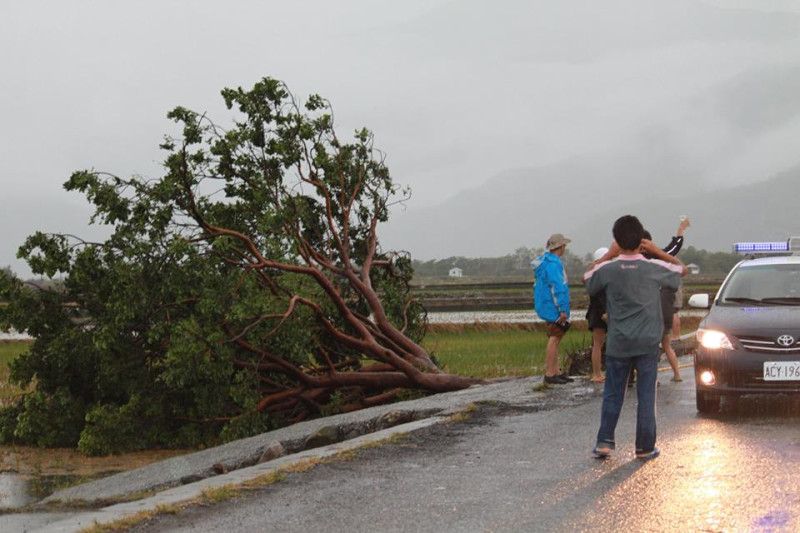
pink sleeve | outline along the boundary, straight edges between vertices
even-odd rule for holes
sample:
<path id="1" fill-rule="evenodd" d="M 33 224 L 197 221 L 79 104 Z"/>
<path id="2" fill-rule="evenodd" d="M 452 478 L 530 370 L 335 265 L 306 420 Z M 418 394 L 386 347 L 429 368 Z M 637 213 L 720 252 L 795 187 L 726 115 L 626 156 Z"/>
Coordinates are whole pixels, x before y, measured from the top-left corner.
<path id="1" fill-rule="evenodd" d="M 591 269 L 589 271 L 585 272 L 583 276 L 583 280 L 584 282 L 591 278 L 594 273 L 600 268 L 605 265 L 613 261 L 613 258 L 612 260 L 606 261 L 603 262 L 596 265 Z"/>

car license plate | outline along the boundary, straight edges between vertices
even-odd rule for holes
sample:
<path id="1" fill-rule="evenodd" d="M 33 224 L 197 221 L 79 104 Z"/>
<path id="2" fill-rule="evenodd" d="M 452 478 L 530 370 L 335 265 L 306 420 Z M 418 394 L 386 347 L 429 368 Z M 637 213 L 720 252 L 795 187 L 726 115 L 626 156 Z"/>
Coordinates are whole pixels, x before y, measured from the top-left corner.
<path id="1" fill-rule="evenodd" d="M 765 382 L 766 381 L 800 380 L 800 361 L 790 361 L 770 362 L 768 361 L 763 363 L 763 373 Z"/>

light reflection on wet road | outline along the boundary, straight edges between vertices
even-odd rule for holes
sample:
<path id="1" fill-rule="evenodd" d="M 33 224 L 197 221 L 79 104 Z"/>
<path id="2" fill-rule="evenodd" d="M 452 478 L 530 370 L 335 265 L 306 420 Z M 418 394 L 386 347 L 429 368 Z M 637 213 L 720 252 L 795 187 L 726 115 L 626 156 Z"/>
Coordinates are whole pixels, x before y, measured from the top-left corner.
<path id="1" fill-rule="evenodd" d="M 668 451 L 656 460 L 632 466 L 629 458 L 601 462 L 601 476 L 613 475 L 618 469 L 629 469 L 623 482 L 598 496 L 596 504 L 581 520 L 576 520 L 565 530 L 586 531 L 631 531 L 800 532 L 800 415 L 789 402 L 749 398 L 724 406 L 721 416 L 702 418 L 693 412 L 693 386 L 684 384 L 671 390 L 660 387 L 673 401 L 662 398 L 659 404 L 659 420 L 660 446 Z"/>

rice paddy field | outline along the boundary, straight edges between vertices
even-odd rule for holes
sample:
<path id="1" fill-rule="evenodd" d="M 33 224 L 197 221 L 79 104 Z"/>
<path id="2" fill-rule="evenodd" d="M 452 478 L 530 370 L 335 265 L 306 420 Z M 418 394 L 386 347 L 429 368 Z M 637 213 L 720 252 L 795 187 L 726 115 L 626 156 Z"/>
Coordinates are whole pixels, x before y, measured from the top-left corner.
<path id="1" fill-rule="evenodd" d="M 544 355 L 547 342 L 547 336 L 541 324 L 480 324 L 446 325 L 432 325 L 423 342 L 423 346 L 434 356 L 440 367 L 447 372 L 471 377 L 488 378 L 529 376 L 542 374 L 544 370 Z M 591 335 L 589 331 L 577 329 L 566 334 L 559 347 L 561 359 L 565 360 L 568 354 L 591 346 Z"/>
<path id="2" fill-rule="evenodd" d="M 6 405 L 14 396 L 18 395 L 22 392 L 17 386 L 13 385 L 9 382 L 9 363 L 22 353 L 28 349 L 29 341 L 5 341 L 0 343 L 0 406 Z"/>
<path id="3" fill-rule="evenodd" d="M 515 377 L 541 375 L 544 371 L 544 356 L 547 339 L 543 323 L 514 323 L 477 322 L 469 324 L 432 323 L 422 344 L 431 353 L 444 371 L 465 376 L 481 378 Z M 585 321 L 576 321 L 559 345 L 561 367 L 566 369 L 570 355 L 590 348 L 592 341 L 591 332 L 587 330 Z M 681 335 L 695 331 L 702 316 L 681 315 Z"/>

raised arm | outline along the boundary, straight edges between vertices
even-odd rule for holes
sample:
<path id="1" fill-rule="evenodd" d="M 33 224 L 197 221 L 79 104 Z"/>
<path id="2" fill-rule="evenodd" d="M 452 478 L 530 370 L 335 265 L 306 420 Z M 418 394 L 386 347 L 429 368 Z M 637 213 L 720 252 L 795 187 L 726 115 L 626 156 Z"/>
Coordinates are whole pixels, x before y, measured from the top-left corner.
<path id="1" fill-rule="evenodd" d="M 681 249 L 684 242 L 684 232 L 690 225 L 690 219 L 687 217 L 681 219 L 676 234 L 668 245 L 662 250 L 665 252 L 673 256 L 677 255 Z"/>
<path id="2" fill-rule="evenodd" d="M 661 249 L 651 241 L 644 239 L 642 241 L 642 247 L 643 251 L 657 259 L 663 260 L 663 261 L 679 265 L 682 267 L 682 271 L 681 275 L 684 276 L 687 274 L 688 270 L 681 260 Z"/>
<path id="3" fill-rule="evenodd" d="M 681 219 L 676 235 L 681 237 L 683 236 L 686 229 L 687 228 L 691 225 L 690 221 L 691 220 L 687 217 Z"/>

